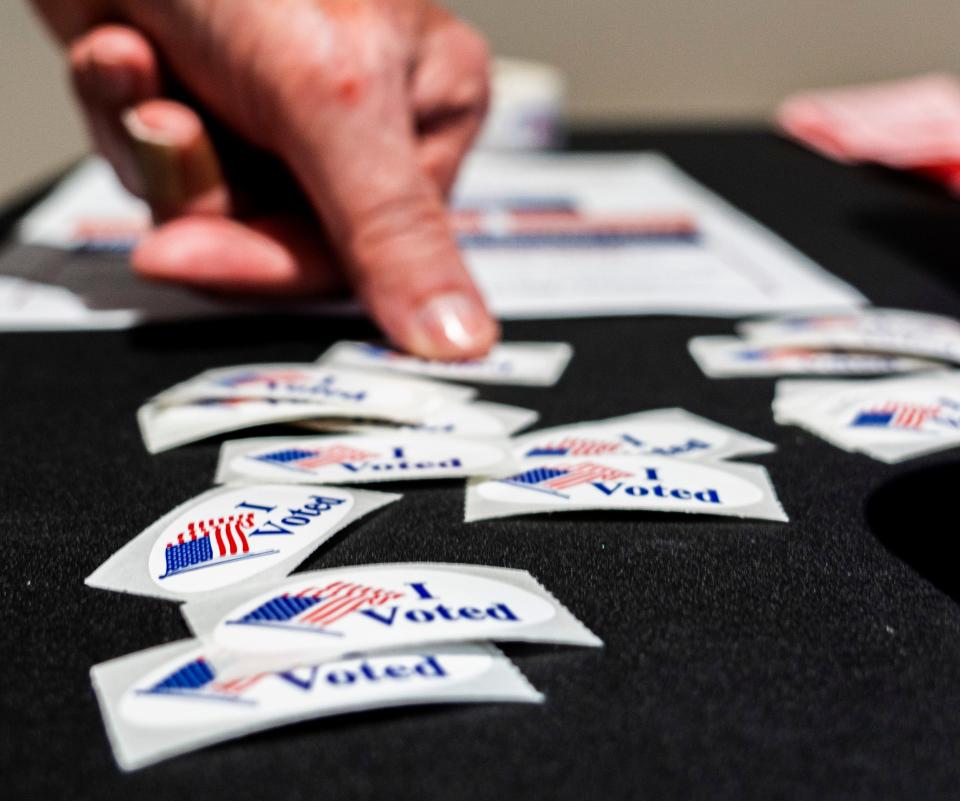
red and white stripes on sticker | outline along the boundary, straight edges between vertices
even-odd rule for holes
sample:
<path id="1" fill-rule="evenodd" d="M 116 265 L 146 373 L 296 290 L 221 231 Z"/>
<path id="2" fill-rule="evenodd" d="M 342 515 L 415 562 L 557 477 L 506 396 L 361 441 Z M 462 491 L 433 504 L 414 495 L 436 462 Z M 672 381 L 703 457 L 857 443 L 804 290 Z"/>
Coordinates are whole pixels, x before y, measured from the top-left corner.
<path id="1" fill-rule="evenodd" d="M 621 443 L 586 439 L 574 437 L 567 437 L 558 441 L 537 447 L 543 450 L 558 451 L 570 456 L 597 456 L 619 452 Z"/>
<path id="2" fill-rule="evenodd" d="M 175 543 L 168 543 L 167 547 L 204 537 L 213 537 L 216 544 L 216 550 L 219 557 L 241 553 L 248 553 L 250 549 L 246 534 L 254 524 L 254 513 L 245 513 L 240 515 L 233 515 L 188 523 L 185 531 L 179 534 Z"/>
<path id="3" fill-rule="evenodd" d="M 313 469 L 332 464 L 339 464 L 345 462 L 354 462 L 376 457 L 380 454 L 365 451 L 345 445 L 334 445 L 316 451 L 314 456 L 305 457 L 296 461 L 299 467 L 307 469 Z"/>
<path id="4" fill-rule="evenodd" d="M 926 406 L 919 404 L 894 402 L 884 404 L 875 410 L 882 414 L 893 413 L 892 425 L 899 428 L 921 429 L 928 419 L 936 416 L 942 410 L 939 405 Z"/>
<path id="5" fill-rule="evenodd" d="M 362 608 L 381 606 L 393 600 L 404 596 L 402 592 L 340 581 L 336 581 L 322 588 L 306 588 L 294 597 L 306 597 L 323 599 L 322 603 L 312 608 L 296 622 L 322 626 L 327 626 Z"/>
<path id="6" fill-rule="evenodd" d="M 567 470 L 565 474 L 553 478 L 543 483 L 544 487 L 555 490 L 562 490 L 571 488 L 578 485 L 598 481 L 628 477 L 635 474 L 600 464 L 586 462 L 567 467 L 558 465 L 552 467 Z"/>

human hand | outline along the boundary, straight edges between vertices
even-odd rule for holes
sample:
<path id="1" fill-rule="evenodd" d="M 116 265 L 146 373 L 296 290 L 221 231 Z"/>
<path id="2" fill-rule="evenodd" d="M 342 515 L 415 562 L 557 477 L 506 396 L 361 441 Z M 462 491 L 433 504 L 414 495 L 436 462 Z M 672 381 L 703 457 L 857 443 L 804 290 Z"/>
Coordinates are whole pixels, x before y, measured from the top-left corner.
<path id="1" fill-rule="evenodd" d="M 330 291 L 347 279 L 385 333 L 400 347 L 429 358 L 468 358 L 485 354 L 499 332 L 465 269 L 448 223 L 443 199 L 481 122 L 487 101 L 487 51 L 478 34 L 425 0 L 34 0 L 58 36 L 69 46 L 71 73 L 95 140 L 127 187 L 149 201 L 160 224 L 138 247 L 131 260 L 140 275 L 219 291 L 296 294 Z M 210 118 L 259 151 L 275 156 L 275 162 L 243 156 L 240 165 L 223 158 L 222 138 L 210 136 Z M 190 104 L 162 97 L 174 80 L 190 94 Z M 276 204 L 302 191 L 304 204 Z"/>

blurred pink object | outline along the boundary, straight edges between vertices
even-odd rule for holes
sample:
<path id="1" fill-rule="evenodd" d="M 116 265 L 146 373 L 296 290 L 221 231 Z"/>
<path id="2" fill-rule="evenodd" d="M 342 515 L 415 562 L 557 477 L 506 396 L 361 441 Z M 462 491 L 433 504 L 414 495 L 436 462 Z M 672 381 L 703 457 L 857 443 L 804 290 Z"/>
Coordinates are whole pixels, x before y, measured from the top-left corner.
<path id="1" fill-rule="evenodd" d="M 915 170 L 960 192 L 960 80 L 953 76 L 936 74 L 905 80 L 800 93 L 787 99 L 777 111 L 776 120 L 786 134 L 828 157 L 845 162 L 871 162 L 898 169 Z"/>

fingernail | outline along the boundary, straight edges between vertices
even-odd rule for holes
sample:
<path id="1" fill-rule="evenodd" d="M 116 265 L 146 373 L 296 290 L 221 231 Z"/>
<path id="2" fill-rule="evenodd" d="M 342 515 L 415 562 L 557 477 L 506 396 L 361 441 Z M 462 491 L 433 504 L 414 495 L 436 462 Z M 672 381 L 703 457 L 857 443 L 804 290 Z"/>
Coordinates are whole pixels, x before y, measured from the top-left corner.
<path id="1" fill-rule="evenodd" d="M 124 127 L 132 142 L 133 153 L 141 175 L 144 199 L 148 202 L 157 221 L 163 221 L 190 211 L 202 210 L 194 207 L 206 203 L 206 196 L 221 189 L 223 185 L 223 178 L 215 151 L 201 124 L 189 110 L 161 101 L 149 101 L 126 111 L 122 117 Z"/>
<path id="2" fill-rule="evenodd" d="M 411 326 L 409 347 L 416 354 L 427 358 L 452 360 L 478 357 L 485 354 L 498 337 L 498 326 L 478 300 L 464 293 L 447 293 L 430 298 L 416 313 Z"/>

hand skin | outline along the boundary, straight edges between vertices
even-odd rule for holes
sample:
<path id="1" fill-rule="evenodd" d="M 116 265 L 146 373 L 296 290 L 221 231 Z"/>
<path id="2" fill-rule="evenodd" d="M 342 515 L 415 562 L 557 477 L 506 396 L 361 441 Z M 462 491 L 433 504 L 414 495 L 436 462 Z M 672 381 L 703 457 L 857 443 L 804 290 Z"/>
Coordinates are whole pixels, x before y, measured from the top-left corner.
<path id="1" fill-rule="evenodd" d="M 448 221 L 443 200 L 483 119 L 488 99 L 488 54 L 483 40 L 471 29 L 426 0 L 32 0 L 68 50 L 71 75 L 95 141 L 127 187 L 149 201 L 159 225 L 132 254 L 133 267 L 143 276 L 219 291 L 291 294 L 331 291 L 348 281 L 389 338 L 399 347 L 426 358 L 463 359 L 484 355 L 500 333 L 465 269 Z M 254 159 L 231 170 L 209 134 L 211 118 L 244 143 L 275 158 L 284 169 L 253 169 Z M 298 194 L 307 198 L 301 211 L 278 208 L 273 199 Z M 187 90 L 190 104 L 163 96 L 173 84 Z M 283 172 L 272 189 L 260 179 Z"/>

